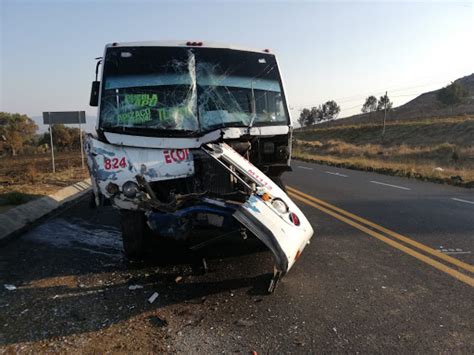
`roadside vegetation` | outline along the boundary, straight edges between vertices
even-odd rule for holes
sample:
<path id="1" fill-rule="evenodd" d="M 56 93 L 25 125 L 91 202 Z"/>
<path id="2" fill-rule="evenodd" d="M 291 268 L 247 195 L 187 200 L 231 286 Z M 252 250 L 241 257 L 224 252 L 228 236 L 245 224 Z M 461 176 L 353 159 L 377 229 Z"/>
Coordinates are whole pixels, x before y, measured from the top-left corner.
<path id="1" fill-rule="evenodd" d="M 469 187 L 474 187 L 474 98 L 474 74 L 456 80 L 439 90 L 424 93 L 400 107 L 394 108 L 387 92 L 378 99 L 373 94 L 367 97 L 361 107 L 362 114 L 356 115 L 338 120 L 322 120 L 310 110 L 302 110 L 299 119 L 300 127 L 294 133 L 293 157 L 326 164 L 417 178 Z"/>
<path id="2" fill-rule="evenodd" d="M 385 132 L 382 136 L 383 124 L 371 124 L 332 126 L 319 127 L 316 125 L 296 130 L 293 151 L 294 158 L 363 170 L 374 171 L 395 175 L 412 177 L 470 187 L 474 187 L 474 115 L 467 116 L 387 122 Z"/>
<path id="3" fill-rule="evenodd" d="M 52 173 L 49 132 L 37 134 L 38 127 L 27 115 L 0 112 L 0 213 L 10 208 L 39 197 L 53 193 L 63 188 L 88 177 L 87 169 L 82 169 L 81 164 L 79 129 L 60 125 L 53 125 L 53 139 L 55 151 L 56 173 Z"/>
<path id="4" fill-rule="evenodd" d="M 29 201 L 33 199 L 54 193 L 63 188 L 89 177 L 87 168 L 82 169 L 80 152 L 59 152 L 55 155 L 56 167 L 56 173 L 52 173 L 51 162 L 51 158 L 50 153 L 30 155 L 23 155 L 12 157 L 0 157 L 0 213 L 12 207 Z"/>

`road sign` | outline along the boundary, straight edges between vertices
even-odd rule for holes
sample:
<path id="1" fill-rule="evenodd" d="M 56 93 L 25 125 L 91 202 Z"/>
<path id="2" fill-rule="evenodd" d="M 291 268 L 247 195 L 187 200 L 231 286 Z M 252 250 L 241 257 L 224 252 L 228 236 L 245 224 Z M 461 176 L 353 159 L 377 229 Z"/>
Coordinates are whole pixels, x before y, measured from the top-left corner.
<path id="1" fill-rule="evenodd" d="M 82 124 L 86 123 L 85 111 L 66 111 L 64 112 L 43 112 L 43 123 L 46 124 Z"/>
<path id="2" fill-rule="evenodd" d="M 79 124 L 80 137 L 80 141 L 81 159 L 82 168 L 84 168 L 83 142 L 82 137 L 82 129 L 81 124 L 85 124 L 86 120 L 85 111 L 63 111 L 59 112 L 43 112 L 43 123 L 49 125 L 51 147 L 52 161 L 53 173 L 55 173 L 54 149 L 53 145 L 52 124 Z"/>

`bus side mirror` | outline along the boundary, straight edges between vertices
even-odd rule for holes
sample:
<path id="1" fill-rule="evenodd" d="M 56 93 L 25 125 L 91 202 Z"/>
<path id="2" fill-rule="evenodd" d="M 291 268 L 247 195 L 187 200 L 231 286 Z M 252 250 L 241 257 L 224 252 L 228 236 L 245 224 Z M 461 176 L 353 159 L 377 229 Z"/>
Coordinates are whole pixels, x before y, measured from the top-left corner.
<path id="1" fill-rule="evenodd" d="M 99 95 L 100 85 L 100 81 L 93 81 L 92 84 L 90 98 L 90 106 L 98 107 Z"/>

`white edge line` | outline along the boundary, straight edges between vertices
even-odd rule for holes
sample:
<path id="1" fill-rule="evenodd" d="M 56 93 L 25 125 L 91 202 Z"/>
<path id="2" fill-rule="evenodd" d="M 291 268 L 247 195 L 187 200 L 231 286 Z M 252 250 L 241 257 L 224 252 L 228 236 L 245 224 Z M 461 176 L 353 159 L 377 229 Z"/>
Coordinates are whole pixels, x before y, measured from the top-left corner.
<path id="1" fill-rule="evenodd" d="M 389 184 L 376 181 L 370 181 L 371 183 L 387 186 L 400 189 L 407 190 L 412 190 L 409 188 L 396 185 Z"/>
<path id="2" fill-rule="evenodd" d="M 455 201 L 471 204 L 474 205 L 474 202 L 466 200 L 455 198 L 450 198 Z"/>
<path id="3" fill-rule="evenodd" d="M 337 176 L 344 177 L 348 177 L 348 175 L 345 175 L 340 173 L 336 173 L 328 171 L 325 171 L 325 173 Z"/>
<path id="4" fill-rule="evenodd" d="M 452 252 L 443 252 L 441 253 L 448 254 L 471 254 L 471 252 L 469 251 L 454 251 Z"/>
<path id="5" fill-rule="evenodd" d="M 313 170 L 313 168 L 306 167 L 302 166 L 297 166 L 297 167 L 302 169 Z"/>

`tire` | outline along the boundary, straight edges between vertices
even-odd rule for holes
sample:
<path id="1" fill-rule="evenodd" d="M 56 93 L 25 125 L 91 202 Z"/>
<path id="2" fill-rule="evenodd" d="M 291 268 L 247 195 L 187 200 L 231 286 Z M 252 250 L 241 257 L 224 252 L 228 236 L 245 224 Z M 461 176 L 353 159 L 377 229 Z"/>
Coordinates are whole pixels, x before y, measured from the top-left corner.
<path id="1" fill-rule="evenodd" d="M 94 192 L 91 192 L 90 195 L 88 202 L 88 207 L 92 209 L 96 209 L 97 207 L 96 203 L 95 196 Z"/>
<path id="2" fill-rule="evenodd" d="M 123 246 L 124 252 L 127 258 L 131 260 L 137 260 L 142 258 L 146 249 L 146 243 L 149 230 L 144 213 L 139 211 L 121 210 L 121 226 Z"/>

